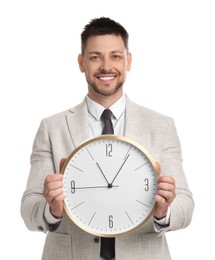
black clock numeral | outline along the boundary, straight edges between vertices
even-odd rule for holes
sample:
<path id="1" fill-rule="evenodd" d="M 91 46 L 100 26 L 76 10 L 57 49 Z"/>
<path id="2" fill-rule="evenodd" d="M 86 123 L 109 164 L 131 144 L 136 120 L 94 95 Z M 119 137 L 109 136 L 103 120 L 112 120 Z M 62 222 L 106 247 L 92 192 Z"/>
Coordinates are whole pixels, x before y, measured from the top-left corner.
<path id="1" fill-rule="evenodd" d="M 109 228 L 113 228 L 113 216 L 111 215 L 109 215 Z"/>
<path id="2" fill-rule="evenodd" d="M 111 142 L 110 144 L 106 144 L 106 157 L 112 157 L 112 152 L 113 148 Z"/>
<path id="3" fill-rule="evenodd" d="M 75 181 L 73 179 L 71 182 L 71 193 L 74 194 L 75 192 L 75 188 L 76 190 L 75 185 Z"/>
<path id="4" fill-rule="evenodd" d="M 144 179 L 145 185 L 145 191 L 149 191 L 149 179 L 147 178 Z"/>

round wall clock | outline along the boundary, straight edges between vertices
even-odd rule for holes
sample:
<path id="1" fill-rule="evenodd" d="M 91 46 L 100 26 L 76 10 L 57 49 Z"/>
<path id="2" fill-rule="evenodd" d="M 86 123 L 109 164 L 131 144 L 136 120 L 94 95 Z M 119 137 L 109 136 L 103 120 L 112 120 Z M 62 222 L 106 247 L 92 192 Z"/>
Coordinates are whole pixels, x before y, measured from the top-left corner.
<path id="1" fill-rule="evenodd" d="M 73 222 L 82 229 L 92 234 L 104 237 L 114 237 L 122 235 L 132 231 L 138 228 L 146 222 L 151 216 L 155 207 L 155 196 L 157 192 L 157 184 L 158 170 L 155 162 L 145 149 L 141 145 L 126 137 L 111 135 L 103 135 L 84 142 L 70 154 L 65 163 L 62 172 L 64 176 L 63 188 L 65 197 L 65 211 Z"/>

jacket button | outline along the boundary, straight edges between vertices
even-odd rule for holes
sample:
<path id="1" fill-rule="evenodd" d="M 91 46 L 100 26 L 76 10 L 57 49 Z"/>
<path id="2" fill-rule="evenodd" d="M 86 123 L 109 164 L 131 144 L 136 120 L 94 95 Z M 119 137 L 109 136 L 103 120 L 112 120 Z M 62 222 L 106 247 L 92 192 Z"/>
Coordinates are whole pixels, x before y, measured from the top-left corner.
<path id="1" fill-rule="evenodd" d="M 41 231 L 43 231 L 43 227 L 42 226 L 38 226 L 38 230 Z"/>
<path id="2" fill-rule="evenodd" d="M 95 237 L 94 240 L 95 243 L 98 243 L 99 241 L 99 237 Z"/>

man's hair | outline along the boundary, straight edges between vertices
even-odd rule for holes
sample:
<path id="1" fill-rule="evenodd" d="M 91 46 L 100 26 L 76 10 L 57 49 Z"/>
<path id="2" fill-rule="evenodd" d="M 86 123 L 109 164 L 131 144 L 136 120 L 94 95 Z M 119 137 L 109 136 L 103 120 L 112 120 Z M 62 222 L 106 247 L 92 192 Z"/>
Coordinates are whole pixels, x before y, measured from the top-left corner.
<path id="1" fill-rule="evenodd" d="M 119 36 L 121 36 L 121 37 L 128 52 L 128 41 L 129 35 L 128 33 L 122 25 L 109 18 L 105 17 L 100 17 L 102 18 L 97 18 L 93 19 L 85 26 L 83 31 L 81 34 L 81 48 L 82 54 L 84 53 L 87 43 L 88 38 L 92 36 L 107 35 L 107 34 L 111 35 L 111 34 Z"/>

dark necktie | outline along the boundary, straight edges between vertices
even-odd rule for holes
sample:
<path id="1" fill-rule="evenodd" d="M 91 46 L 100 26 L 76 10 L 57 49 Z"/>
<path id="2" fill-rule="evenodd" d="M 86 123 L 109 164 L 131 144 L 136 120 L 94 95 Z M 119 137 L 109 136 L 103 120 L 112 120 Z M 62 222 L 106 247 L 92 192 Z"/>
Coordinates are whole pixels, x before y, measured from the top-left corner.
<path id="1" fill-rule="evenodd" d="M 114 258 L 115 254 L 115 238 L 107 238 L 101 237 L 101 248 L 100 255 L 105 259 L 109 260 Z M 102 133 L 103 134 L 114 134 L 113 123 L 112 125 L 111 117 L 112 113 L 111 110 L 107 109 L 105 109 L 102 114 L 102 118 L 104 123 L 104 127 Z"/>
<path id="2" fill-rule="evenodd" d="M 111 110 L 107 109 L 105 109 L 102 114 L 101 116 L 103 120 L 104 124 L 104 128 L 103 129 L 102 134 L 114 134 L 113 124 L 112 123 L 111 118 L 112 114 Z"/>

